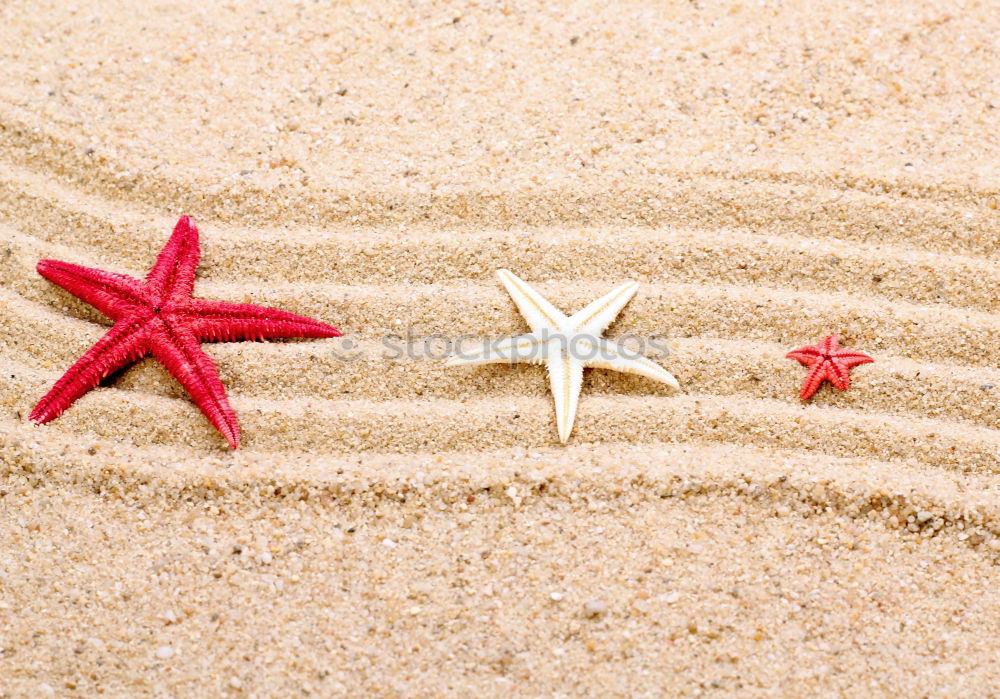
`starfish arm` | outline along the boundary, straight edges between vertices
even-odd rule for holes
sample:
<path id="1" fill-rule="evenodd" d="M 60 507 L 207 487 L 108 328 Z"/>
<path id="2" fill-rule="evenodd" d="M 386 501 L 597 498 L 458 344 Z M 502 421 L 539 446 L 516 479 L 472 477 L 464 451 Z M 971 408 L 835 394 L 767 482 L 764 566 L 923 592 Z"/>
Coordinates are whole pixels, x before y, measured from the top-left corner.
<path id="1" fill-rule="evenodd" d="M 146 278 L 146 283 L 155 296 L 163 301 L 189 298 L 193 291 L 196 271 L 200 257 L 200 249 L 197 229 L 188 216 L 181 216 L 170 238 L 159 254 L 155 263 Z"/>
<path id="2" fill-rule="evenodd" d="M 233 448 L 237 448 L 240 440 L 240 430 L 236 416 L 229 403 L 215 364 L 201 348 L 197 337 L 187 328 L 172 319 L 162 317 L 150 334 L 150 348 L 153 354 L 185 389 L 193 401 Z"/>
<path id="3" fill-rule="evenodd" d="M 555 408 L 558 434 L 561 443 L 566 443 L 572 431 L 574 425 L 582 383 L 583 363 L 569 354 L 555 349 L 546 361 Z"/>
<path id="4" fill-rule="evenodd" d="M 680 385 L 674 376 L 659 365 L 646 357 L 638 356 L 631 352 L 623 352 L 621 347 L 605 339 L 601 339 L 595 342 L 588 340 L 582 340 L 581 342 L 590 344 L 586 346 L 581 345 L 580 349 L 594 356 L 583 360 L 588 367 L 607 369 L 640 375 L 650 379 L 665 383 L 674 389 L 679 389 Z"/>
<path id="5" fill-rule="evenodd" d="M 593 335 L 596 339 L 609 326 L 628 302 L 632 299 L 639 287 L 637 282 L 628 282 L 621 285 L 602 297 L 592 302 L 569 318 L 570 327 L 577 333 Z"/>
<path id="6" fill-rule="evenodd" d="M 842 391 L 847 390 L 850 384 L 850 379 L 849 368 L 841 363 L 835 358 L 827 363 L 827 376 L 831 383 L 838 389 Z"/>
<path id="7" fill-rule="evenodd" d="M 41 276 L 94 307 L 110 319 L 115 320 L 127 313 L 129 309 L 146 303 L 140 282 L 128 276 L 55 260 L 42 259 L 38 262 L 36 269 Z"/>
<path id="8" fill-rule="evenodd" d="M 520 312 L 534 333 L 540 333 L 545 328 L 550 332 L 556 332 L 567 320 L 565 315 L 525 282 L 508 270 L 502 269 L 497 271 L 497 275 L 514 301 Z"/>
<path id="9" fill-rule="evenodd" d="M 871 363 L 875 361 L 873 358 L 863 353 L 855 352 L 842 351 L 836 355 L 835 360 L 839 362 L 847 368 L 866 363 Z"/>
<path id="10" fill-rule="evenodd" d="M 826 362 L 818 362 L 811 367 L 804 380 L 800 394 L 800 400 L 808 400 L 816 392 L 827 376 Z"/>
<path id="11" fill-rule="evenodd" d="M 517 363 L 522 362 L 538 364 L 543 362 L 545 358 L 545 345 L 539 338 L 531 334 L 526 334 L 511 338 L 506 338 L 497 342 L 484 344 L 481 348 L 471 351 L 462 350 L 446 360 L 446 365 L 450 366 L 459 365 L 481 365 L 495 363 Z"/>
<path id="12" fill-rule="evenodd" d="M 96 343 L 56 382 L 51 390 L 42 398 L 29 415 L 29 419 L 40 424 L 47 422 L 57 417 L 76 400 L 88 391 L 100 384 L 102 380 L 115 371 L 143 356 L 148 348 L 148 335 L 144 320 L 133 318 L 121 321 L 110 328 L 104 336 Z"/>
<path id="13" fill-rule="evenodd" d="M 798 361 L 805 366 L 811 366 L 822 358 L 822 353 L 814 346 L 807 346 L 788 352 L 784 357 Z"/>
<path id="14" fill-rule="evenodd" d="M 313 338 L 340 337 L 340 332 L 332 326 L 303 316 L 280 310 L 253 305 L 195 299 L 187 299 L 175 312 L 191 321 L 189 326 L 196 337 L 203 341 L 218 341 L 257 340 L 269 338 L 309 337 Z"/>

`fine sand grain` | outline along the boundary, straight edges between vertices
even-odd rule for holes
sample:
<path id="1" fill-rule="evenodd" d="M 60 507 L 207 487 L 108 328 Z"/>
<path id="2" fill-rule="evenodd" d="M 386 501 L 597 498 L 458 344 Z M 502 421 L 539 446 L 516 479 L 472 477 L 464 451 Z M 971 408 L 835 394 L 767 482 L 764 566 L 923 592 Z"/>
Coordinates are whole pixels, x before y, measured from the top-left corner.
<path id="1" fill-rule="evenodd" d="M 1000 6 L 997 2 L 571 3 L 148 3 L 87 0 L 0 5 L 0 697 L 183 696 L 991 696 L 1000 684 L 1000 401 Z M 44 427 L 25 422 L 34 402 L 107 327 L 107 318 L 35 274 L 43 256 L 142 276 L 182 212 L 193 216 L 203 235 L 196 296 L 277 306 L 339 326 L 345 339 L 208 345 L 243 426 L 244 445 L 234 454 L 162 367 L 148 359 L 128 368 Z M 569 313 L 629 278 L 642 284 L 608 335 L 665 336 L 663 363 L 683 390 L 612 372 L 587 373 L 571 443 L 560 448 L 543 367 L 444 368 L 446 341 L 523 332 L 527 327 L 493 274 L 509 267 Z M 805 370 L 783 354 L 832 333 L 877 361 L 854 369 L 849 392 L 823 388 L 807 406 L 796 399 Z M 392 332 L 413 343 L 401 358 L 385 346 Z"/>

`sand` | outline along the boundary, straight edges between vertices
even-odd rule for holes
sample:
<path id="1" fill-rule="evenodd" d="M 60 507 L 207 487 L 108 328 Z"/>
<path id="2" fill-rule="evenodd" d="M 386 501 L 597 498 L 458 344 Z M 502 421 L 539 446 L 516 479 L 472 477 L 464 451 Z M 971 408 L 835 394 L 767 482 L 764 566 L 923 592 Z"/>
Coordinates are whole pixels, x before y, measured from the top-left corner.
<path id="1" fill-rule="evenodd" d="M 986 696 L 996 693 L 1000 542 L 1000 169 L 1000 7 L 995 3 L 615 3 L 142 3 L 84 0 L 0 5 L 0 697 L 181 696 Z M 130 367 L 45 427 L 26 423 L 31 406 L 108 325 L 106 318 L 35 274 L 37 259 L 50 257 L 142 276 L 182 212 L 193 216 L 203 236 L 196 295 L 277 306 L 337 325 L 347 339 L 208 345 L 244 429 L 241 450 L 232 453 L 165 370 L 149 359 Z M 560 447 L 542 367 L 444 368 L 444 339 L 520 333 L 527 328 L 493 273 L 507 266 L 569 313 L 629 278 L 642 284 L 608 335 L 662 335 L 681 391 L 613 372 L 588 372 L 571 441 Z M 834 332 L 877 362 L 855 368 L 848 393 L 823 388 L 807 406 L 796 399 L 804 370 L 783 353 Z M 387 334 L 413 337 L 412 356 L 386 357 Z"/>

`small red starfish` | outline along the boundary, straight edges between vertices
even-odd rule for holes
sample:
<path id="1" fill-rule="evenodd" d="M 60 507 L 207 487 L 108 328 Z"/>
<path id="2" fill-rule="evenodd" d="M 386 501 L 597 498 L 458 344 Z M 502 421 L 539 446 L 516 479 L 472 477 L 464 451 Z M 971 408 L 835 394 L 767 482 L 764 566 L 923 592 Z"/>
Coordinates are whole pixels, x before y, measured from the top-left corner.
<path id="1" fill-rule="evenodd" d="M 815 345 L 805 346 L 788 353 L 785 358 L 793 359 L 810 368 L 804 381 L 800 394 L 801 400 L 807 400 L 813 395 L 824 381 L 828 380 L 838 389 L 842 391 L 847 389 L 850 383 L 849 369 L 854 366 L 875 361 L 871 357 L 865 354 L 840 348 L 837 335 L 831 335 Z"/>
<path id="2" fill-rule="evenodd" d="M 195 403 L 234 449 L 239 445 L 240 429 L 213 360 L 199 347 L 201 342 L 297 337 L 335 337 L 341 334 L 332 326 L 287 312 L 253 305 L 203 300 L 192 297 L 196 270 L 200 257 L 197 229 L 187 216 L 182 216 L 144 282 L 127 276 L 54 260 L 40 260 L 36 268 L 39 274 L 101 311 L 114 322 L 110 330 L 66 372 L 36 406 L 28 418 L 40 424 L 56 418 L 76 400 L 116 370 L 151 353 L 187 391 Z"/>

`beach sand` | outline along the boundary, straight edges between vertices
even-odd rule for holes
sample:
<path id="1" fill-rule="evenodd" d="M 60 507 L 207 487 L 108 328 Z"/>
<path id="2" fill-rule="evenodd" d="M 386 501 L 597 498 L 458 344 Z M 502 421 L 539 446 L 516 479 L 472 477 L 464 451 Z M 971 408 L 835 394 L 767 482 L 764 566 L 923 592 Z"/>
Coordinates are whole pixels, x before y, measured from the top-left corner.
<path id="1" fill-rule="evenodd" d="M 0 697 L 181 696 L 990 696 L 1000 684 L 996 647 L 1000 616 L 1000 168 L 1000 7 L 996 2 L 660 3 L 302 3 L 77 1 L 2 4 L 0 12 Z M 196 296 L 282 307 L 338 326 L 346 339 L 208 345 L 243 427 L 243 446 L 233 453 L 161 365 L 145 359 L 41 427 L 25 421 L 34 403 L 107 326 L 108 319 L 36 274 L 36 260 L 51 257 L 142 277 L 182 213 L 202 230 Z M 443 367 L 443 339 L 522 333 L 527 327 L 493 273 L 508 267 L 570 313 L 629 278 L 642 284 L 608 335 L 663 335 L 681 391 L 611 371 L 587 373 L 573 437 L 560 447 L 545 372 L 540 366 Z M 807 405 L 797 400 L 805 370 L 783 354 L 832 333 L 877 361 L 854 369 L 847 393 L 824 387 Z M 387 357 L 387 335 L 414 338 L 408 356 Z"/>

